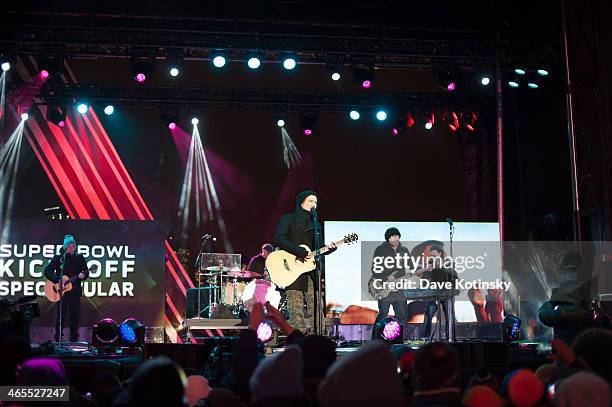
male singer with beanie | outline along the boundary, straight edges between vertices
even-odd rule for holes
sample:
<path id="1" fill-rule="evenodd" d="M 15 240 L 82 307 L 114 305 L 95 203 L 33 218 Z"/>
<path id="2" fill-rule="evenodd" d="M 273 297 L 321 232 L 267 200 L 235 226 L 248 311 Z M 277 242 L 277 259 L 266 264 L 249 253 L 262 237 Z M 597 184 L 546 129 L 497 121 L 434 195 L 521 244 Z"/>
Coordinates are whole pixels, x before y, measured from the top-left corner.
<path id="1" fill-rule="evenodd" d="M 393 264 L 395 266 L 389 268 L 385 267 L 380 273 L 374 273 L 375 278 L 380 278 L 384 283 L 390 278 L 399 279 L 406 276 L 406 271 L 404 267 L 398 267 L 395 260 L 398 253 L 403 260 L 405 253 L 410 260 L 410 252 L 406 247 L 402 246 L 400 241 L 401 235 L 400 231 L 395 227 L 390 227 L 385 232 L 385 241 L 375 249 L 373 258 L 385 258 L 390 257 L 394 259 Z M 375 323 L 381 323 L 384 318 L 388 316 L 391 304 L 393 306 L 395 317 L 402 326 L 406 333 L 407 313 L 407 300 L 402 291 L 392 291 L 385 297 L 378 300 L 378 313 Z M 407 266 L 412 267 L 411 259 Z"/>
<path id="2" fill-rule="evenodd" d="M 306 249 L 299 246 L 304 244 L 313 250 L 321 248 L 324 244 L 321 234 L 318 239 L 319 247 L 314 248 L 315 236 L 315 227 L 312 209 L 317 208 L 318 200 L 318 194 L 310 189 L 296 195 L 295 209 L 293 212 L 283 215 L 280 219 L 275 232 L 275 243 L 282 249 L 300 258 L 305 258 L 308 254 Z M 313 313 L 314 291 L 315 273 L 311 272 L 302 274 L 294 283 L 286 287 L 289 321 L 291 325 L 302 332 L 306 332 L 306 325 L 303 308 L 304 294 L 308 293 L 307 302 L 309 314 Z M 320 235 L 321 227 L 317 220 L 317 229 Z M 335 251 L 335 245 L 331 250 L 325 254 Z"/>
<path id="3" fill-rule="evenodd" d="M 55 333 L 55 340 L 59 342 L 64 324 L 68 316 L 68 309 L 70 317 L 70 342 L 76 342 L 78 338 L 80 299 L 82 294 L 81 281 L 86 279 L 89 273 L 84 256 L 76 253 L 77 244 L 75 238 L 69 234 L 64 237 L 63 247 L 60 254 L 55 255 L 45 269 L 44 274 L 46 278 L 54 283 L 58 283 L 61 275 L 66 276 L 72 280 L 72 289 L 64 294 L 62 300 L 58 302 L 56 318 Z M 60 330 L 60 305 L 61 303 L 62 326 Z"/>

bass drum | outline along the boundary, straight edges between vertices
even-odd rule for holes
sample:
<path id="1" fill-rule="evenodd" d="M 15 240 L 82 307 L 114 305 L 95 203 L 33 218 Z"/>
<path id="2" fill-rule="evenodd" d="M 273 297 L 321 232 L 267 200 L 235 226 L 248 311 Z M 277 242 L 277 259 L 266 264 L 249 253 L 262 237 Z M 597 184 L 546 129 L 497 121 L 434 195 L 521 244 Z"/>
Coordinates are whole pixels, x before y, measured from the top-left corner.
<path id="1" fill-rule="evenodd" d="M 271 305 L 278 309 L 281 300 L 281 296 L 280 292 L 276 290 L 276 285 L 270 281 L 259 279 L 250 282 L 246 285 L 241 298 L 245 308 L 250 312 L 255 303 L 264 304 L 269 301 Z"/>

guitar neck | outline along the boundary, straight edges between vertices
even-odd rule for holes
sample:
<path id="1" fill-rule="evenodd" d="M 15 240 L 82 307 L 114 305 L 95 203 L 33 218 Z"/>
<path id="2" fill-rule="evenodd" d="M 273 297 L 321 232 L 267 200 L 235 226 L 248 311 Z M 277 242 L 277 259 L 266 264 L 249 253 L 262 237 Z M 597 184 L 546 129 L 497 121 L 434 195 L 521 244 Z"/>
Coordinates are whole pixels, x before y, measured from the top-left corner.
<path id="1" fill-rule="evenodd" d="M 326 253 L 327 251 L 331 250 L 332 243 L 333 244 L 337 245 L 335 246 L 337 247 L 345 243 L 343 239 L 340 240 L 335 242 L 334 242 L 319 249 L 317 252 L 320 254 Z"/>

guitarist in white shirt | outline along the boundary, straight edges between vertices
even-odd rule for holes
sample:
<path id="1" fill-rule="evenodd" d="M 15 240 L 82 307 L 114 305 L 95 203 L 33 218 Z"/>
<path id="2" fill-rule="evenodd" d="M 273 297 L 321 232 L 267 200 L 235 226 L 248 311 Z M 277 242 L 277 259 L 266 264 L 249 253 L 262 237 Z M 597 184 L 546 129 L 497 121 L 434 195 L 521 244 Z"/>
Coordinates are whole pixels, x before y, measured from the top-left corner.
<path id="1" fill-rule="evenodd" d="M 277 226 L 275 234 L 275 242 L 278 247 L 300 258 L 304 258 L 308 255 L 308 251 L 299 245 L 304 244 L 313 250 L 320 249 L 314 246 L 315 238 L 314 233 L 315 227 L 311 210 L 318 207 L 318 195 L 315 191 L 309 190 L 300 193 L 296 197 L 295 211 L 282 216 Z M 313 315 L 315 275 L 312 271 L 301 275 L 295 282 L 286 287 L 287 301 L 290 325 L 303 332 L 307 331 L 303 308 L 304 294 L 307 294 L 307 303 L 309 314 Z M 325 243 L 320 235 L 318 240 L 320 247 Z M 331 249 L 325 254 L 329 254 L 336 249 L 333 243 Z M 321 230 L 320 224 L 317 229 Z"/>
<path id="2" fill-rule="evenodd" d="M 58 283 L 61 275 L 69 277 L 72 281 L 76 280 L 72 285 L 72 289 L 64 294 L 57 307 L 56 321 L 55 340 L 59 342 L 61 330 L 59 326 L 60 312 L 60 306 L 62 307 L 61 311 L 62 319 L 62 329 L 69 313 L 70 317 L 70 342 L 76 342 L 78 338 L 79 317 L 80 309 L 80 299 L 82 294 L 81 281 L 86 279 L 89 273 L 84 256 L 76 253 L 77 244 L 75 238 L 69 234 L 65 236 L 63 244 L 63 253 L 55 255 L 45 269 L 44 274 L 46 278 L 54 283 Z"/>
<path id="3" fill-rule="evenodd" d="M 406 333 L 407 313 L 407 300 L 402 291 L 391 291 L 387 296 L 378 300 L 378 308 L 379 312 L 376 318 L 375 324 L 382 322 L 382 320 L 388 316 L 391 304 L 393 306 L 395 317 L 402 326 Z M 402 256 L 406 253 L 409 258 L 410 252 L 406 247 L 402 246 L 400 240 L 401 234 L 397 228 L 391 227 L 386 230 L 385 235 L 385 242 L 378 246 L 375 250 L 373 258 L 382 257 L 382 258 L 391 257 L 395 259 L 398 253 Z M 380 273 L 374 274 L 376 278 L 380 278 L 383 282 L 392 279 L 399 279 L 406 276 L 406 270 L 403 268 L 398 268 L 395 266 L 384 270 Z M 408 266 L 412 267 L 411 262 Z"/>

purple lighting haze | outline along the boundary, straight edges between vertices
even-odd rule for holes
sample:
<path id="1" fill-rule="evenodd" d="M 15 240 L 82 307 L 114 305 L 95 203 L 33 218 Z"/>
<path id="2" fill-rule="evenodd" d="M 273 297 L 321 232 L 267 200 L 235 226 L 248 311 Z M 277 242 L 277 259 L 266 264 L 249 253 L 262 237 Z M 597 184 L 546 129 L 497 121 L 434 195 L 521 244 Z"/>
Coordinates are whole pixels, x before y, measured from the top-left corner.
<path id="1" fill-rule="evenodd" d="M 366 89 L 368 89 L 372 86 L 372 82 L 369 80 L 364 80 L 362 83 L 362 87 Z"/>
<path id="2" fill-rule="evenodd" d="M 312 130 L 310 129 L 304 129 L 304 130 L 303 134 L 308 136 L 312 134 Z"/>
<path id="3" fill-rule="evenodd" d="M 456 84 L 454 82 L 450 82 L 447 86 L 448 91 L 454 91 L 456 87 Z"/>
<path id="4" fill-rule="evenodd" d="M 394 320 L 391 320 L 384 326 L 382 334 L 383 339 L 388 341 L 392 341 L 398 338 L 398 337 L 401 333 L 401 327 L 398 321 Z"/>
<path id="5" fill-rule="evenodd" d="M 146 79 L 146 77 L 144 73 L 138 73 L 135 77 L 136 81 L 140 83 L 144 82 Z"/>
<path id="6" fill-rule="evenodd" d="M 171 130 L 175 130 L 177 126 L 176 123 L 172 122 L 170 124 L 169 122 L 168 128 Z"/>
<path id="7" fill-rule="evenodd" d="M 40 74 L 43 79 L 47 79 L 49 76 L 49 72 L 47 70 L 43 69 L 44 70 L 41 70 Z"/>

